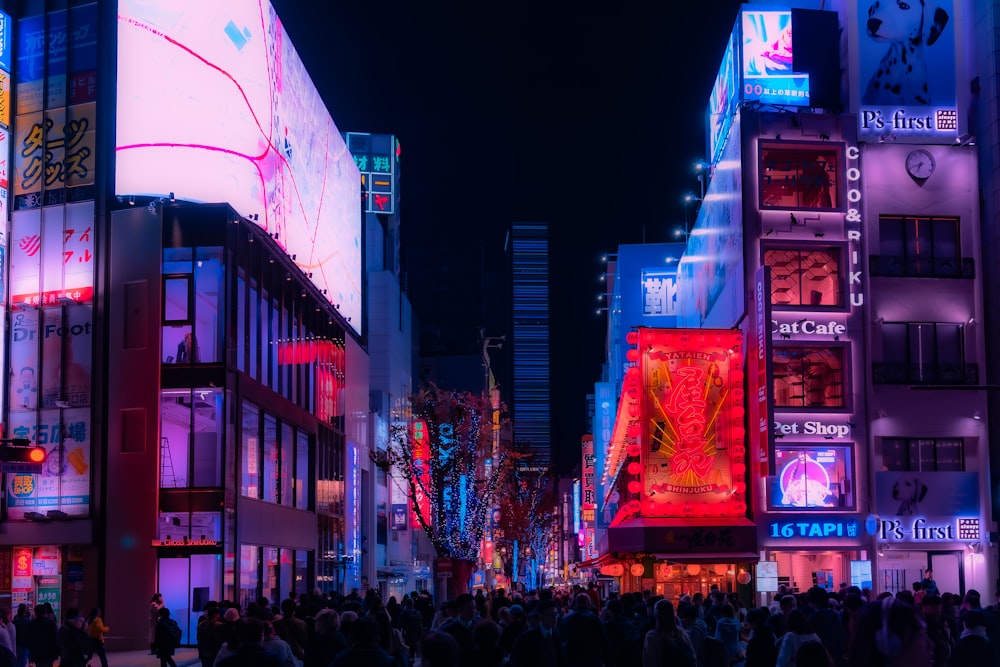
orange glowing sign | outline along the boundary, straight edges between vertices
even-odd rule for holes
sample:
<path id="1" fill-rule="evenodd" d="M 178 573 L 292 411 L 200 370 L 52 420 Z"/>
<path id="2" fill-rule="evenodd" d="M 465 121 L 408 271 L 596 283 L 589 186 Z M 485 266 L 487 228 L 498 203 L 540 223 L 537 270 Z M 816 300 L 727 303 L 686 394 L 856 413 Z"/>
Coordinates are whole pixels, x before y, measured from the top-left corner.
<path id="1" fill-rule="evenodd" d="M 742 334 L 737 330 L 673 330 L 640 328 L 637 341 L 642 379 L 641 419 L 643 424 L 641 457 L 642 471 L 641 513 L 645 516 L 669 517 L 726 516 L 746 516 L 746 457 L 742 355 Z"/>

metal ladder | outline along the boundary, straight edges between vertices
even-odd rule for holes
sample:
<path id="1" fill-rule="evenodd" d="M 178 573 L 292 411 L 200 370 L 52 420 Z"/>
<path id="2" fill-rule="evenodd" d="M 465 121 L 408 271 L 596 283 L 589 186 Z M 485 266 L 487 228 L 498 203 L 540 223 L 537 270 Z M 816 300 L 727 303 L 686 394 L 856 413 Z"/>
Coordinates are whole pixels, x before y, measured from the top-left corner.
<path id="1" fill-rule="evenodd" d="M 165 436 L 161 436 L 161 443 L 160 470 L 160 488 L 175 488 L 177 484 L 172 463 L 172 459 L 169 446 L 169 439 Z M 165 483 L 169 478 L 170 484 Z"/>

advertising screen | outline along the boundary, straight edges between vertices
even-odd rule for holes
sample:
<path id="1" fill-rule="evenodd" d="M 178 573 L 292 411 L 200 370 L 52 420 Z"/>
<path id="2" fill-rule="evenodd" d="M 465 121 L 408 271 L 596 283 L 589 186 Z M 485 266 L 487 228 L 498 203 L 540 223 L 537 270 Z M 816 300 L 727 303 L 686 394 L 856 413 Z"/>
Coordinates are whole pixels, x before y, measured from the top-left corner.
<path id="1" fill-rule="evenodd" d="M 745 445 L 742 356 L 742 334 L 737 330 L 668 330 L 640 328 L 638 332 L 638 348 L 642 381 L 641 413 L 643 426 L 640 462 L 642 469 L 642 515 L 662 517 L 743 516 L 746 512 L 746 450 Z"/>
<path id="2" fill-rule="evenodd" d="M 359 333 L 362 309 L 361 178 L 355 162 L 272 7 L 266 0 L 175 0 L 169 3 L 120 0 L 118 18 L 118 62 L 116 195 L 167 196 L 194 202 L 226 202 L 269 232 Z"/>
<path id="3" fill-rule="evenodd" d="M 777 446 L 775 452 L 775 466 L 777 478 L 770 494 L 771 506 L 777 508 L 845 508 L 854 507 L 852 485 L 849 479 L 852 470 L 851 461 L 851 449 L 847 447 Z"/>
<path id="4" fill-rule="evenodd" d="M 47 450 L 47 458 L 41 474 L 21 473 L 7 475 L 8 519 L 23 519 L 25 512 L 39 512 L 43 514 L 48 510 L 60 510 L 71 516 L 87 516 L 89 512 L 91 449 L 89 435 L 90 408 L 69 410 L 46 410 L 38 412 L 12 412 L 10 416 L 11 436 L 18 438 L 26 438 Z"/>
<path id="5" fill-rule="evenodd" d="M 793 29 L 792 12 L 788 10 L 744 10 L 742 14 L 742 68 L 744 101 L 757 101 L 769 104 L 801 106 L 808 107 L 810 103 L 808 73 L 793 71 Z"/>
<path id="6" fill-rule="evenodd" d="M 741 150 L 741 131 L 737 115 L 723 152 L 723 157 L 716 167 L 689 238 L 687 248 L 678 268 L 677 291 L 678 312 L 676 323 L 679 327 L 731 326 L 740 316 L 744 310 L 742 189 Z"/>
<path id="7" fill-rule="evenodd" d="M 956 73 L 956 26 L 962 25 L 956 16 L 956 3 L 952 0 L 915 4 L 905 12 L 894 3 L 857 0 L 855 7 L 859 35 L 855 40 L 858 68 L 854 95 L 860 102 L 858 109 L 859 139 L 866 140 L 891 136 L 894 142 L 935 143 L 951 143 L 959 134 L 960 117 Z"/>
<path id="8" fill-rule="evenodd" d="M 731 125 L 739 93 L 735 59 L 737 35 L 735 30 L 727 42 L 722 62 L 711 93 L 708 108 L 708 120 L 709 124 L 708 141 L 708 162 L 714 165 L 720 156 L 721 150 Z"/>

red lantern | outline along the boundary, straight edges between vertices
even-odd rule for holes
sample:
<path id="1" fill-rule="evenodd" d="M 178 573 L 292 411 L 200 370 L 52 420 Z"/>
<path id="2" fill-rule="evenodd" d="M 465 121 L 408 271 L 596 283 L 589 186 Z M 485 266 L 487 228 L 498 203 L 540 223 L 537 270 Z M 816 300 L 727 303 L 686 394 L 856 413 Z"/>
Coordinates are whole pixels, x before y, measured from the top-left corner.
<path id="1" fill-rule="evenodd" d="M 628 456 L 633 457 L 638 457 L 640 454 L 640 448 L 638 444 L 633 444 L 628 446 L 627 452 Z"/>
<path id="2" fill-rule="evenodd" d="M 633 494 L 638 494 L 641 490 L 641 486 L 640 482 L 634 480 L 629 482 L 627 487 L 629 492 Z"/>
<path id="3" fill-rule="evenodd" d="M 638 475 L 641 471 L 641 466 L 638 462 L 634 462 L 629 463 L 627 469 L 628 473 L 634 475 Z"/>

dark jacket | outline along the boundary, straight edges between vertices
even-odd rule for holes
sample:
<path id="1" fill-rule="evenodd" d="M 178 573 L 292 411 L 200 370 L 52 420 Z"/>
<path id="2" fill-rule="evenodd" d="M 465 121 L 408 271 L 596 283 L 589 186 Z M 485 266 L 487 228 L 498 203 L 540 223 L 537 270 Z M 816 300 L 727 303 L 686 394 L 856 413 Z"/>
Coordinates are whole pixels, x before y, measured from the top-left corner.
<path id="1" fill-rule="evenodd" d="M 157 621 L 154 638 L 154 649 L 158 657 L 173 656 L 179 644 L 176 628 L 178 627 L 176 621 L 171 618 L 161 618 Z"/>
<path id="2" fill-rule="evenodd" d="M 57 636 L 60 649 L 60 667 L 83 667 L 86 663 L 86 654 L 89 648 L 89 643 L 85 628 L 84 619 L 78 617 L 66 620 L 57 632 Z"/>
<path id="3" fill-rule="evenodd" d="M 565 663 L 562 659 L 560 645 L 561 641 L 558 630 L 554 629 L 548 637 L 544 637 L 540 627 L 536 627 L 521 634 L 515 643 L 511 654 L 510 667 L 564 667 Z"/>
<path id="4" fill-rule="evenodd" d="M 968 667 L 992 664 L 993 656 L 992 646 L 989 639 L 985 637 L 971 634 L 967 634 L 959 639 L 952 652 L 951 660 L 949 664 L 953 667 Z"/>
<path id="5" fill-rule="evenodd" d="M 577 667 L 596 667 L 603 665 L 608 653 L 608 643 L 604 629 L 597 615 L 589 611 L 574 611 L 565 616 L 559 624 L 558 628 L 562 641 L 562 651 L 567 664 Z"/>
<path id="6" fill-rule="evenodd" d="M 29 637 L 29 651 L 34 659 L 44 661 L 53 660 L 59 657 L 58 630 L 54 616 L 44 615 L 35 618 L 31 623 Z"/>
<path id="7" fill-rule="evenodd" d="M 243 646 L 235 653 L 219 661 L 216 667 L 281 667 L 281 661 L 279 657 L 264 650 L 262 646 Z"/>

